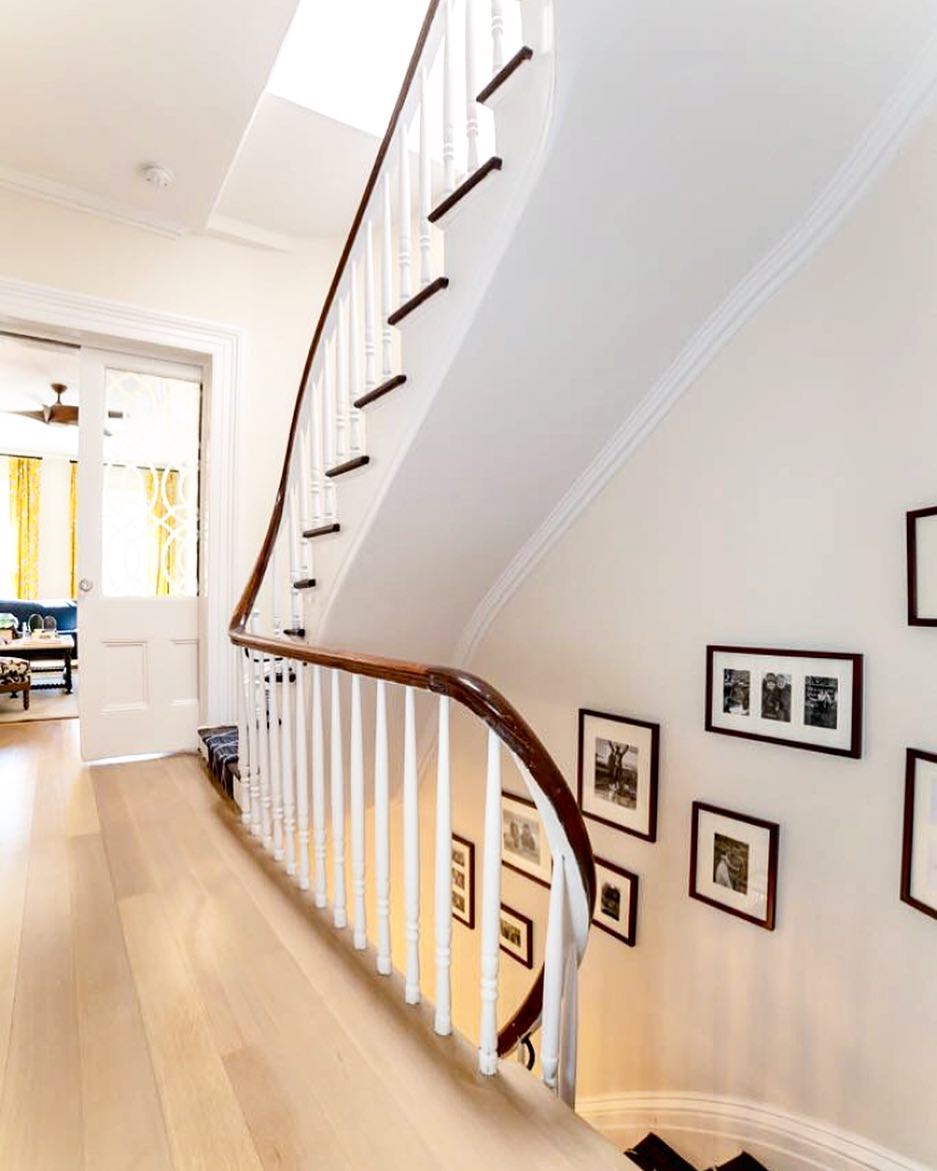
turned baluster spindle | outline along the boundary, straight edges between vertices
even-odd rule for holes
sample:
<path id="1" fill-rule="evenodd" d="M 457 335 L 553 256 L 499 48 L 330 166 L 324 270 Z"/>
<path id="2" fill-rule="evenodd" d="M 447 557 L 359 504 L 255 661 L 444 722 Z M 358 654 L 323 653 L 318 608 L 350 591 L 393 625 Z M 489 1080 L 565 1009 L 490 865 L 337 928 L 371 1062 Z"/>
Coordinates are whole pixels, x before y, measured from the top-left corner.
<path id="1" fill-rule="evenodd" d="M 360 410 L 353 405 L 354 401 L 362 392 L 361 379 L 361 354 L 360 321 L 357 264 L 353 259 L 350 264 L 349 318 L 348 323 L 349 367 L 349 397 L 348 402 L 350 455 L 354 457 L 362 454 L 364 445 L 363 439 L 364 419 Z"/>
<path id="2" fill-rule="evenodd" d="M 324 416 L 325 472 L 338 464 L 340 459 L 339 442 L 339 415 L 335 371 L 336 335 L 334 325 L 331 335 L 327 338 L 325 346 L 324 375 L 325 394 L 324 401 Z"/>
<path id="3" fill-rule="evenodd" d="M 369 392 L 377 386 L 375 323 L 375 280 L 373 230 L 372 220 L 368 219 L 365 231 L 365 262 L 364 307 L 365 326 L 364 341 L 365 365 L 365 391 Z"/>
<path id="4" fill-rule="evenodd" d="M 428 135 L 428 99 L 427 70 L 422 68 L 420 75 L 419 163 L 419 239 L 420 261 L 420 287 L 424 288 L 432 281 L 431 238 L 429 215 L 432 209 L 432 188 L 431 165 Z"/>
<path id="5" fill-rule="evenodd" d="M 393 310 L 393 265 L 392 242 L 392 217 L 389 173 L 385 172 L 382 187 L 383 215 L 381 281 L 382 361 L 382 380 L 386 381 L 392 377 L 393 353 L 393 334 L 388 319 Z"/>
<path id="6" fill-rule="evenodd" d="M 340 677 L 338 669 L 333 669 L 331 675 L 330 782 L 333 872 L 333 922 L 338 929 L 347 926 L 345 867 L 345 812 Z"/>
<path id="7" fill-rule="evenodd" d="M 251 821 L 250 790 L 250 780 L 253 763 L 253 757 L 248 732 L 251 705 L 253 697 L 250 676 L 250 656 L 248 650 L 238 649 L 236 651 L 240 680 L 237 727 L 238 737 L 238 752 L 237 761 L 239 780 L 239 796 L 241 812 L 241 822 L 248 827 Z"/>
<path id="8" fill-rule="evenodd" d="M 479 161 L 478 141 L 479 131 L 479 117 L 476 96 L 478 91 L 476 57 L 475 0 L 465 0 L 465 57 L 466 103 L 467 168 L 469 175 L 477 169 Z"/>
<path id="9" fill-rule="evenodd" d="M 273 855 L 276 861 L 282 861 L 284 856 L 281 750 L 281 727 L 277 676 L 281 661 L 270 657 L 269 710 L 270 777 L 273 833 Z M 278 584 L 279 580 L 278 533 L 274 541 L 271 561 L 273 594 L 272 609 L 274 632 L 278 637 L 281 633 Z"/>
<path id="10" fill-rule="evenodd" d="M 497 1012 L 499 967 L 501 868 L 501 744 L 496 733 L 489 728 L 485 803 L 484 814 L 481 936 L 481 1014 L 479 1034 L 479 1071 L 484 1075 L 496 1074 L 498 1066 L 497 1046 L 498 1038 Z"/>
<path id="11" fill-rule="evenodd" d="M 260 705 L 259 720 L 259 746 L 261 762 L 260 790 L 261 814 L 261 840 L 265 849 L 271 850 L 273 842 L 272 832 L 272 768 L 273 756 L 270 731 L 270 710 L 267 679 L 272 667 L 272 660 L 262 653 L 257 656 L 258 681 Z"/>
<path id="12" fill-rule="evenodd" d="M 360 676 L 354 674 L 351 680 L 350 790 L 351 818 L 351 853 L 353 909 L 354 919 L 353 941 L 355 949 L 362 950 L 367 947 L 367 934 L 365 892 L 366 866 L 365 841 L 365 798 L 361 685 Z"/>
<path id="13" fill-rule="evenodd" d="M 337 451 L 339 464 L 347 459 L 350 449 L 349 411 L 348 328 L 347 299 L 343 294 L 337 301 L 336 374 L 337 433 Z"/>
<path id="14" fill-rule="evenodd" d="M 419 944 L 420 922 L 419 798 L 416 749 L 414 689 L 408 685 L 405 689 L 404 755 L 403 778 L 403 841 L 405 876 L 404 883 L 406 957 L 405 976 L 405 999 L 407 1004 L 418 1004 L 421 996 Z"/>
<path id="15" fill-rule="evenodd" d="M 299 522 L 303 531 L 312 527 L 313 506 L 313 490 L 312 486 L 313 472 L 311 446 L 310 425 L 313 413 L 312 402 L 307 402 L 307 421 L 299 431 L 299 454 L 300 476 L 299 501 L 300 501 Z M 315 384 L 309 386 L 307 399 L 315 400 Z"/>
<path id="16" fill-rule="evenodd" d="M 492 0 L 491 5 L 492 74 L 498 73 L 504 67 L 504 23 L 503 0 Z"/>
<path id="17" fill-rule="evenodd" d="M 295 817 L 295 780 L 293 754 L 294 749 L 293 722 L 293 690 L 291 680 L 291 660 L 283 657 L 281 669 L 281 757 L 283 802 L 284 858 L 288 875 L 293 876 L 296 872 L 295 835 L 296 826 Z"/>
<path id="18" fill-rule="evenodd" d="M 545 950 L 541 1056 L 542 1079 L 549 1088 L 556 1089 L 560 1055 L 561 1024 L 565 959 L 567 936 L 565 874 L 564 860 L 561 855 L 555 859 L 551 884 Z"/>
<path id="19" fill-rule="evenodd" d="M 295 765 L 298 850 L 298 884 L 303 891 L 310 889 L 309 822 L 309 778 L 307 736 L 307 723 L 308 665 L 304 663 L 296 665 L 296 686 L 295 690 L 296 708 L 295 730 L 296 734 Z"/>
<path id="20" fill-rule="evenodd" d="M 437 748 L 437 769 L 435 835 L 435 950 L 436 971 L 435 992 L 435 1031 L 441 1035 L 449 1035 L 452 1030 L 451 1007 L 451 947 L 452 925 L 451 900 L 452 876 L 452 834 L 449 712 L 450 704 L 449 698 L 442 695 L 439 699 Z"/>
<path id="21" fill-rule="evenodd" d="M 302 626 L 301 602 L 300 595 L 294 584 L 300 578 L 300 548 L 299 531 L 297 524 L 296 491 L 294 486 L 289 486 L 286 495 L 286 520 L 289 563 L 290 628 L 294 631 Z"/>
<path id="22" fill-rule="evenodd" d="M 453 26 L 452 13 L 452 0 L 443 0 L 444 39 L 443 44 L 443 181 L 444 195 L 448 196 L 455 188 L 455 137 L 454 114 L 454 69 L 452 47 Z"/>
<path id="23" fill-rule="evenodd" d="M 250 829 L 253 836 L 260 837 L 262 830 L 262 820 L 260 790 L 262 773 L 266 767 L 266 761 L 262 756 L 260 738 L 260 723 L 261 713 L 265 721 L 266 715 L 260 704 L 262 694 L 261 685 L 258 681 L 258 656 L 253 652 L 248 651 L 248 658 L 250 697 L 250 708 L 248 714 L 248 734 L 251 756 L 250 794 L 251 800 L 251 814 Z M 253 634 L 256 629 L 256 609 L 251 615 L 249 627 Z"/>
<path id="24" fill-rule="evenodd" d="M 412 296 L 411 277 L 411 213 L 410 166 L 405 123 L 401 120 L 398 132 L 399 226 L 398 235 L 399 281 L 399 300 L 402 305 Z"/>
<path id="25" fill-rule="evenodd" d="M 314 863 L 313 868 L 313 890 L 315 906 L 323 909 L 327 904 L 327 885 L 326 816 L 325 795 L 326 791 L 325 768 L 325 748 L 322 693 L 322 668 L 315 664 L 313 671 L 311 724 L 312 728 L 312 830 Z"/>
<path id="26" fill-rule="evenodd" d="M 392 968 L 390 918 L 390 850 L 388 746 L 386 682 L 379 678 L 376 685 L 375 720 L 374 779 L 375 797 L 375 874 L 377 925 L 377 971 L 383 975 L 390 975 Z"/>

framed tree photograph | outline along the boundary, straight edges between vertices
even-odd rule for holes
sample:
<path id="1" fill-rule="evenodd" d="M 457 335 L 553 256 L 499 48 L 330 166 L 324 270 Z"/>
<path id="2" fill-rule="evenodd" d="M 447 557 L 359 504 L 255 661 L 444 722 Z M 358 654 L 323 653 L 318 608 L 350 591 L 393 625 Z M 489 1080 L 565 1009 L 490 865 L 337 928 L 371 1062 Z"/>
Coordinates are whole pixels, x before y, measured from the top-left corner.
<path id="1" fill-rule="evenodd" d="M 533 950 L 532 931 L 533 925 L 530 919 L 502 903 L 500 907 L 499 932 L 499 945 L 501 950 L 530 970 L 533 966 Z"/>
<path id="2" fill-rule="evenodd" d="M 475 928 L 475 849 L 473 843 L 453 832 L 452 838 L 451 887 L 452 916 L 470 929 Z"/>
<path id="3" fill-rule="evenodd" d="M 578 746 L 578 803 L 584 817 L 649 841 L 656 841 L 660 724 L 580 708 Z"/>
<path id="4" fill-rule="evenodd" d="M 780 828 L 777 824 L 695 801 L 692 809 L 690 874 L 689 893 L 691 897 L 769 930 L 775 927 Z"/>
<path id="5" fill-rule="evenodd" d="M 901 886 L 901 898 L 905 903 L 937 920 L 937 754 L 907 748 Z"/>
<path id="6" fill-rule="evenodd" d="M 502 862 L 506 867 L 549 888 L 552 872 L 552 856 L 543 825 L 532 800 L 503 793 L 501 806 L 502 822 Z"/>
<path id="7" fill-rule="evenodd" d="M 862 750 L 863 662 L 862 654 L 710 645 L 706 653 L 706 707 L 705 726 L 707 731 L 831 754 L 859 758 Z"/>
<path id="8" fill-rule="evenodd" d="M 937 506 L 907 512 L 906 518 L 908 625 L 937 626 Z"/>
<path id="9" fill-rule="evenodd" d="M 638 876 L 615 864 L 596 857 L 597 899 L 592 924 L 629 946 L 635 947 L 638 903 Z"/>

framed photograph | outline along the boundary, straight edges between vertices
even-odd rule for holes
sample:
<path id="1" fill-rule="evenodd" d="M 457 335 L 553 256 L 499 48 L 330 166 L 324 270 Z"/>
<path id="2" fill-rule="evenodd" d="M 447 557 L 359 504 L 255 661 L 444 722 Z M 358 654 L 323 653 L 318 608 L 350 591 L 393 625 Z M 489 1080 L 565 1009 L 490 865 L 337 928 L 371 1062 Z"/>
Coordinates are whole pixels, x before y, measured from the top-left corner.
<path id="1" fill-rule="evenodd" d="M 706 669 L 706 731 L 856 758 L 862 756 L 863 657 L 859 654 L 708 645 Z"/>
<path id="2" fill-rule="evenodd" d="M 595 857 L 597 885 L 597 896 L 595 912 L 592 922 L 597 927 L 629 946 L 635 947 L 638 900 L 638 876 L 610 862 Z"/>
<path id="3" fill-rule="evenodd" d="M 775 927 L 779 841 L 779 828 L 777 824 L 694 801 L 692 809 L 691 848 L 689 894 L 694 898 L 769 930 Z"/>
<path id="4" fill-rule="evenodd" d="M 660 728 L 657 724 L 580 708 L 579 715 L 578 761 L 578 803 L 584 817 L 650 841 L 656 841 L 659 744 Z"/>
<path id="5" fill-rule="evenodd" d="M 533 967 L 532 921 L 511 908 L 502 903 L 500 907 L 499 932 L 501 950 L 529 969 Z"/>
<path id="6" fill-rule="evenodd" d="M 906 755 L 906 771 L 901 888 L 901 900 L 937 920 L 937 755 L 909 748 Z"/>
<path id="7" fill-rule="evenodd" d="M 501 810 L 502 816 L 502 861 L 506 867 L 530 878 L 549 888 L 552 874 L 552 856 L 542 823 L 533 801 L 503 793 Z"/>
<path id="8" fill-rule="evenodd" d="M 452 879 L 451 898 L 453 917 L 461 922 L 470 929 L 475 928 L 475 844 L 454 833 L 452 837 L 451 875 Z"/>
<path id="9" fill-rule="evenodd" d="M 907 512 L 906 516 L 907 538 L 908 625 L 937 626 L 937 506 Z"/>

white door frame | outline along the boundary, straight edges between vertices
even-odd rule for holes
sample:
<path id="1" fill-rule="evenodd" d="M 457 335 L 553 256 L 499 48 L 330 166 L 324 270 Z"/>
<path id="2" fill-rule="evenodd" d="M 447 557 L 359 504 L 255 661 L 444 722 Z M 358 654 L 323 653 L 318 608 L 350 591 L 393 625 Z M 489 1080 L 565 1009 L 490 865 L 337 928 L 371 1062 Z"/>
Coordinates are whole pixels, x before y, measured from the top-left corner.
<path id="1" fill-rule="evenodd" d="M 228 640 L 227 629 L 240 583 L 236 579 L 238 534 L 235 493 L 231 489 L 237 482 L 237 425 L 243 334 L 238 328 L 0 276 L 0 317 L 23 327 L 23 331 L 48 329 L 72 340 L 106 348 L 147 353 L 147 348 L 176 351 L 178 356 L 196 357 L 205 365 L 206 439 L 200 464 L 204 503 L 200 507 L 203 545 L 206 561 L 200 617 L 202 679 L 201 690 L 202 722 L 209 724 L 234 723 L 237 711 L 236 655 Z"/>

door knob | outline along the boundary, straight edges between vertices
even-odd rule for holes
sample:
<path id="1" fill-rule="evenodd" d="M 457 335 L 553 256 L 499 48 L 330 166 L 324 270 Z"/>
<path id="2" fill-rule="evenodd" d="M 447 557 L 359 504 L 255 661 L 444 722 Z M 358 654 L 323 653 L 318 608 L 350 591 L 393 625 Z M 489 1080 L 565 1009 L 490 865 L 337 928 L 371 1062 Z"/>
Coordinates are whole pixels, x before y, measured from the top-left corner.
<path id="1" fill-rule="evenodd" d="M 81 578 L 78 584 L 80 592 L 87 593 L 93 589 L 93 581 L 86 578 Z"/>

